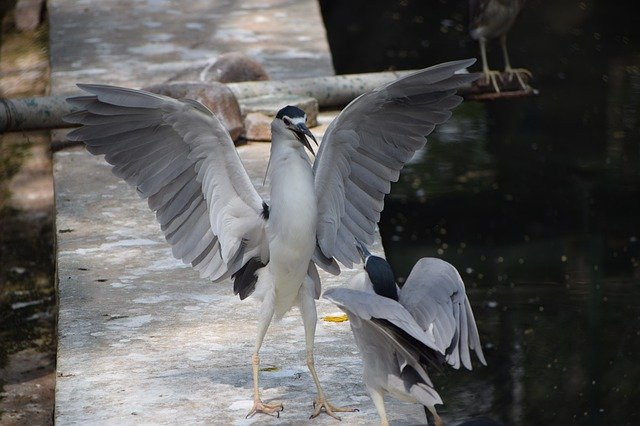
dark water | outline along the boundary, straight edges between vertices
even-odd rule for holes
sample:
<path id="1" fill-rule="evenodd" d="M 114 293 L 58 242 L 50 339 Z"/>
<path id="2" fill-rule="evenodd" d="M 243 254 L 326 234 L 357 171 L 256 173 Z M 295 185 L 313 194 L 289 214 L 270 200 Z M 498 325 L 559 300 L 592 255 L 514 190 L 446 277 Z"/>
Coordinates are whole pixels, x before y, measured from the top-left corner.
<path id="1" fill-rule="evenodd" d="M 453 423 L 482 414 L 512 425 L 567 424 L 640 425 L 640 111 L 640 62 L 638 17 L 630 9 L 631 2 L 567 1 L 528 1 L 509 37 L 511 64 L 531 69 L 539 96 L 525 99 L 463 104 L 448 123 L 432 134 L 426 147 L 405 170 L 399 183 L 393 186 L 380 226 L 386 252 L 399 279 L 406 277 L 417 258 L 436 255 L 459 268 L 471 299 L 489 365 L 469 372 L 448 372 L 434 377 L 445 403 L 441 412 Z M 448 60 L 478 55 L 476 44 L 467 37 L 467 3 L 463 1 L 325 1 L 321 1 L 337 73 L 417 68 Z M 502 67 L 500 48 L 494 43 L 488 57 L 494 69 Z"/>

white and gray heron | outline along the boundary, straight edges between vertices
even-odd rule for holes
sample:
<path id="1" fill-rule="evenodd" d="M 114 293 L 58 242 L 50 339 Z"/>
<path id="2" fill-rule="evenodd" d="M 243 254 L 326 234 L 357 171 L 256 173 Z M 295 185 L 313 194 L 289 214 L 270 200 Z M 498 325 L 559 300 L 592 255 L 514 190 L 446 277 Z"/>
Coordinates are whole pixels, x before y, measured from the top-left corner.
<path id="1" fill-rule="evenodd" d="M 432 413 L 436 425 L 443 424 L 434 406 L 443 402 L 428 375 L 428 366 L 440 368 L 442 364 L 448 364 L 457 370 L 461 366 L 472 369 L 471 351 L 475 351 L 476 355 L 482 364 L 486 365 L 475 321 L 463 282 L 457 270 L 451 264 L 436 258 L 422 258 L 415 265 L 401 289 L 397 286 L 390 265 L 383 258 L 373 255 L 362 245 L 358 244 L 364 263 L 364 271 L 353 278 L 346 287 L 327 289 L 322 296 L 333 302 L 347 314 L 354 337 L 362 357 L 364 382 L 378 412 L 383 425 L 388 425 L 384 404 L 384 397 L 387 393 L 402 401 L 421 404 L 425 407 L 425 414 Z"/>
<path id="2" fill-rule="evenodd" d="M 512 68 L 507 49 L 507 34 L 524 4 L 526 0 L 469 0 L 469 11 L 470 21 L 469 28 L 471 37 L 479 42 L 481 54 L 483 73 L 488 85 L 490 81 L 496 92 L 501 92 L 496 80 L 502 78 L 502 72 L 489 69 L 486 53 L 486 44 L 488 40 L 499 37 L 505 66 L 504 71 L 511 79 L 515 76 L 523 90 L 529 87 L 525 82 L 524 78 L 531 77 L 531 72 L 523 68 Z"/>
<path id="3" fill-rule="evenodd" d="M 476 79 L 477 75 L 459 72 L 476 62 L 472 59 L 441 64 L 413 73 L 365 94 L 350 103 L 329 126 L 314 163 L 304 149 L 312 150 L 308 137 L 315 141 L 305 123 L 305 113 L 296 107 L 288 106 L 280 110 L 271 125 L 272 143 L 267 175 L 270 180 L 270 200 L 263 200 L 250 181 L 231 139 L 219 120 L 204 106 L 192 100 L 178 100 L 138 90 L 95 84 L 79 84 L 80 88 L 90 94 L 68 99 L 79 111 L 67 116 L 67 121 L 82 125 L 68 135 L 68 139 L 84 142 L 91 153 L 104 155 L 114 174 L 136 188 L 140 196 L 147 199 L 175 256 L 199 271 L 201 277 L 217 282 L 234 278 L 234 292 L 244 299 L 252 294 L 261 302 L 256 343 L 252 358 L 254 393 L 254 404 L 248 416 L 259 412 L 278 415 L 283 405 L 262 403 L 259 390 L 259 350 L 273 317 L 281 317 L 296 304 L 300 307 L 305 331 L 307 364 L 318 391 L 313 418 L 323 411 L 336 418 L 336 411 L 350 411 L 329 404 L 321 387 L 314 365 L 313 346 L 317 317 L 315 303 L 321 291 L 316 265 L 336 275 L 340 270 L 336 260 L 348 267 L 360 261 L 354 240 L 371 243 L 391 182 L 397 180 L 401 168 L 426 141 L 425 136 L 451 116 L 450 110 L 462 102 L 455 89 Z"/>

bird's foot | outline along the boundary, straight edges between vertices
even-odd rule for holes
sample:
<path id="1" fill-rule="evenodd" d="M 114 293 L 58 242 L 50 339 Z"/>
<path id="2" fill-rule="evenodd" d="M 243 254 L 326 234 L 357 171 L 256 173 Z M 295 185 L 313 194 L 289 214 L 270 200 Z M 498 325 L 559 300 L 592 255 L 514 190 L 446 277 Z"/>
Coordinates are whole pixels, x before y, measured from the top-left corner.
<path id="1" fill-rule="evenodd" d="M 508 81 L 511 82 L 515 77 L 521 87 L 521 88 L 525 90 L 529 88 L 527 81 L 532 77 L 532 73 L 528 70 L 523 68 L 506 68 L 504 72 L 508 77 Z"/>
<path id="2" fill-rule="evenodd" d="M 314 411 L 310 417 L 312 419 L 318 416 L 323 411 L 332 417 L 338 420 L 342 420 L 339 416 L 334 413 L 339 412 L 355 412 L 360 411 L 356 408 L 350 407 L 338 407 L 334 406 L 327 401 L 323 398 L 316 398 L 313 404 Z"/>
<path id="3" fill-rule="evenodd" d="M 483 73 L 484 83 L 482 84 L 487 85 L 491 84 L 493 87 L 496 93 L 500 93 L 500 89 L 497 81 L 499 80 L 502 81 L 502 76 L 500 71 L 490 70 L 484 70 Z"/>
<path id="4" fill-rule="evenodd" d="M 261 413 L 273 416 L 279 417 L 279 413 L 284 410 L 283 403 L 273 404 L 267 404 L 258 399 L 259 400 L 255 400 L 252 408 L 245 418 L 251 417 L 257 413 Z"/>

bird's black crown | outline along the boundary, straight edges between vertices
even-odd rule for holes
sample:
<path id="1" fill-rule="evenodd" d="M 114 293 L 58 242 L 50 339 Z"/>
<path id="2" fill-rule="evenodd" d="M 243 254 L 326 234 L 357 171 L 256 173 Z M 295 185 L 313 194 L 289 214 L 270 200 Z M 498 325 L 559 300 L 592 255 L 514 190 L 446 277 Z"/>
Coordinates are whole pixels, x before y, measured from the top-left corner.
<path id="1" fill-rule="evenodd" d="M 276 116 L 276 118 L 281 119 L 286 116 L 286 117 L 291 118 L 298 118 L 296 117 L 304 118 L 306 115 L 304 111 L 299 108 L 295 106 L 293 106 L 289 105 L 279 110 Z"/>
<path id="2" fill-rule="evenodd" d="M 375 292 L 381 296 L 393 299 L 398 301 L 398 295 L 396 287 L 394 274 L 388 262 L 380 257 L 371 255 L 367 259 L 365 265 L 365 270 L 369 276 Z"/>

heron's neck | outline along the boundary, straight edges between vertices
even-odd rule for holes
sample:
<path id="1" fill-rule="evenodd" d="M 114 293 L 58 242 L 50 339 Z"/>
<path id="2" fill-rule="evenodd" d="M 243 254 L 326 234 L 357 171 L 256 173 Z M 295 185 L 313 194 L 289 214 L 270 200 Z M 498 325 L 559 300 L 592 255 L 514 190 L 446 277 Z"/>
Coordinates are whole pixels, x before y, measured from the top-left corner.
<path id="1" fill-rule="evenodd" d="M 305 229 L 305 233 L 313 233 L 314 239 L 317 222 L 317 205 L 314 186 L 313 173 L 309 160 L 304 151 L 289 141 L 280 141 L 272 144 L 269 172 L 271 190 L 271 211 L 270 222 L 273 216 L 280 216 L 284 218 L 282 225 L 293 228 Z M 296 140 L 295 144 L 300 144 Z"/>

